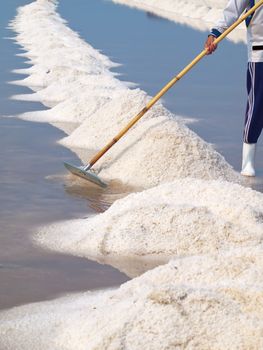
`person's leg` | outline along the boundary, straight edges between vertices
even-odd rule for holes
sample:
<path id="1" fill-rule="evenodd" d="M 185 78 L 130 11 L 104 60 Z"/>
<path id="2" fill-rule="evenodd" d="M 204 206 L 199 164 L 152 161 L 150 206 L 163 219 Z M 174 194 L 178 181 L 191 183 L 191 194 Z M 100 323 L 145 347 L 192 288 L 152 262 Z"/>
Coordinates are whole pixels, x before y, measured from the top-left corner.
<path id="1" fill-rule="evenodd" d="M 241 174 L 247 176 L 255 176 L 254 161 L 255 158 L 256 144 L 260 135 L 262 131 L 263 125 L 263 62 L 258 63 L 248 62 L 247 81 L 247 85 L 248 99 L 246 113 L 244 132 L 243 139 L 244 141 L 243 146 L 242 165 L 242 169 Z"/>
<path id="2" fill-rule="evenodd" d="M 261 133 L 263 126 L 263 62 L 253 63 L 255 62 L 249 62 L 248 65 L 247 80 L 248 100 L 246 114 L 244 132 L 244 142 L 248 144 L 256 144 Z"/>

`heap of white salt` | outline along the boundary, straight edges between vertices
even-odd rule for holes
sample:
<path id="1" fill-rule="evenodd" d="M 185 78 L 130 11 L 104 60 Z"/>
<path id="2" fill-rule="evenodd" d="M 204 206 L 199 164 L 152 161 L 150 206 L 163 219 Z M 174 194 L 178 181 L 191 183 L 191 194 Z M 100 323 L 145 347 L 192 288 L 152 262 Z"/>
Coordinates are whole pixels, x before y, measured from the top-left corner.
<path id="1" fill-rule="evenodd" d="M 99 149 L 111 140 L 145 105 L 149 99 L 145 92 L 138 89 L 132 90 L 128 88 L 129 84 L 119 81 L 109 70 L 114 64 L 107 58 L 88 45 L 66 26 L 64 22 L 56 12 L 56 7 L 53 2 L 37 1 L 20 9 L 18 15 L 13 23 L 13 27 L 18 33 L 17 40 L 28 51 L 24 54 L 31 58 L 33 68 L 28 70 L 30 76 L 21 82 L 35 90 L 34 94 L 14 97 L 20 99 L 39 100 L 48 106 L 53 106 L 51 110 L 26 113 L 19 117 L 25 119 L 51 123 L 61 128 L 71 135 L 61 140 L 62 144 L 77 152 L 80 158 L 83 153 L 82 149 Z M 126 185 L 146 188 L 178 178 L 183 178 L 188 176 L 205 179 L 220 179 L 237 182 L 239 177 L 220 155 L 209 145 L 188 129 L 180 120 L 170 113 L 159 103 L 105 156 L 98 164 L 97 170 L 103 168 L 100 175 L 106 180 L 118 180 Z M 82 162 L 86 163 L 88 159 L 84 158 Z"/>
<path id="2" fill-rule="evenodd" d="M 23 306 L 1 314 L 0 319 L 0 349 L 34 350 L 69 349 L 79 350 L 140 349 L 163 349 L 170 350 L 177 349 L 257 350 L 263 347 L 263 325 L 262 314 L 263 296 L 262 292 L 263 284 L 263 252 L 262 247 L 220 253 L 210 256 L 199 256 L 175 260 L 167 265 L 155 269 L 127 283 L 117 290 L 100 293 L 87 293 L 54 301 Z"/>
<path id="3" fill-rule="evenodd" d="M 214 181 L 205 181 L 188 178 L 174 181 L 137 194 L 133 194 L 117 201 L 104 213 L 92 218 L 74 220 L 60 224 L 55 224 L 42 229 L 37 239 L 41 244 L 58 251 L 65 252 L 84 257 L 100 259 L 114 257 L 112 264 L 123 269 L 122 259 L 118 262 L 119 258 L 125 258 L 131 261 L 145 256 L 155 258 L 157 262 L 161 261 L 168 261 L 171 257 L 203 254 L 236 247 L 257 245 L 263 240 L 263 195 L 250 189 L 226 182 Z M 126 273 L 133 276 L 143 271 L 144 266 L 131 266 L 124 267 Z"/>
<path id="4" fill-rule="evenodd" d="M 109 72 L 109 68 L 116 66 L 113 62 L 79 38 L 79 36 L 67 27 L 64 20 L 54 11 L 56 7 L 55 2 L 45 1 L 36 1 L 26 6 L 19 8 L 18 15 L 11 26 L 15 31 L 19 33 L 16 38 L 19 43 L 27 52 L 23 55 L 30 58 L 33 67 L 15 72 L 31 75 L 21 81 L 12 82 L 27 86 L 33 89 L 37 93 L 29 95 L 15 96 L 14 98 L 21 99 L 38 100 L 44 103 L 48 106 L 52 106 L 69 98 L 75 95 L 82 99 L 89 94 L 84 95 L 83 92 L 91 90 L 90 96 L 98 95 L 111 96 L 111 92 L 120 89 L 126 89 L 125 84 L 114 78 L 114 74 Z"/>

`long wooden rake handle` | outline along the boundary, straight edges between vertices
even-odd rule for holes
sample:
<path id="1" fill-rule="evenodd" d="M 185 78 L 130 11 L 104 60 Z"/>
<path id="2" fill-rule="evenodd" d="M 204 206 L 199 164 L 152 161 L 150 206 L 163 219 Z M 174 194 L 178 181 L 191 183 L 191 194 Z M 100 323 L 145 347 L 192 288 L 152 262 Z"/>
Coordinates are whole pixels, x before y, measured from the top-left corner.
<path id="1" fill-rule="evenodd" d="M 107 152 L 110 148 L 121 139 L 133 125 L 137 123 L 142 117 L 162 96 L 178 81 L 186 74 L 207 54 L 208 50 L 204 49 L 200 54 L 196 56 L 194 60 L 191 62 L 176 76 L 164 87 L 160 90 L 144 108 L 132 119 L 126 127 L 122 130 L 103 148 L 92 158 L 86 168 L 89 169 Z M 263 0 L 260 0 L 249 10 L 243 15 L 234 23 L 223 33 L 216 39 L 215 38 L 214 44 L 218 44 L 220 42 L 232 31 L 258 8 L 263 4 Z"/>

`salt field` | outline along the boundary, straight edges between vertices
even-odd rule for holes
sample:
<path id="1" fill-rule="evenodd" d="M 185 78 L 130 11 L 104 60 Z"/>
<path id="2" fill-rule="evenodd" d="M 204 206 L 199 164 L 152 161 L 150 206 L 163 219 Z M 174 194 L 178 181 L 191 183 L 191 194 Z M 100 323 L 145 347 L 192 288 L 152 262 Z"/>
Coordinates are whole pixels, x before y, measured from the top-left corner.
<path id="1" fill-rule="evenodd" d="M 109 186 L 102 198 L 111 198 L 100 213 L 79 214 L 77 218 L 59 219 L 52 223 L 38 225 L 31 237 L 33 244 L 45 251 L 108 264 L 134 279 L 114 288 L 68 295 L 49 301 L 21 306 L 0 313 L 0 349 L 7 349 L 167 349 L 259 349 L 263 347 L 262 329 L 262 269 L 263 193 L 253 190 L 262 188 L 261 178 L 250 181 L 242 178 L 237 171 L 237 155 L 233 167 L 214 147 L 195 132 L 203 126 L 190 114 L 182 117 L 171 104 L 171 94 L 157 103 L 134 128 L 97 163 L 94 169 Z M 29 87 L 33 92 L 13 94 L 12 100 L 42 103 L 46 108 L 19 113 L 18 118 L 31 123 L 51 124 L 65 133 L 57 142 L 71 151 L 84 163 L 133 117 L 149 100 L 153 92 L 127 76 L 118 74 L 126 70 L 119 63 L 80 37 L 60 15 L 65 9 L 55 1 L 38 0 L 18 9 L 17 15 L 10 25 L 30 64 L 29 68 L 16 69 L 16 74 L 23 74 L 20 79 L 13 79 L 12 85 Z M 191 31 L 205 31 L 217 17 L 225 2 L 212 0 L 208 4 L 198 0 L 184 7 L 170 18 L 166 13 L 173 13 L 172 1 L 156 2 L 150 6 L 148 1 L 113 1 L 146 10 L 189 27 Z M 78 188 L 80 193 L 91 193 L 81 181 L 66 174 L 60 178 Z M 243 51 L 244 29 L 241 28 L 231 39 Z M 123 12 L 123 7 L 112 3 L 104 5 L 114 7 Z M 223 135 L 216 148 L 221 149 L 225 143 Z M 189 16 L 195 8 L 195 18 Z M 237 146 L 236 138 L 231 141 Z"/>

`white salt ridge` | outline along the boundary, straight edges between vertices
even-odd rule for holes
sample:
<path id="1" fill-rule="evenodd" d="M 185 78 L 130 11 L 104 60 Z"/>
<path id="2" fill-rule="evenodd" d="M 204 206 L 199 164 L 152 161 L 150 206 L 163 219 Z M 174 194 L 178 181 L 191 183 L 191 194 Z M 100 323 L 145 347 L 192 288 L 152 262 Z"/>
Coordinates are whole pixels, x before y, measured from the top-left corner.
<path id="1" fill-rule="evenodd" d="M 101 168 L 100 175 L 104 180 L 109 181 L 113 179 L 118 180 L 129 186 L 148 187 L 160 184 L 178 178 L 183 178 L 189 176 L 205 179 L 223 179 L 231 181 L 238 181 L 239 177 L 230 167 L 222 156 L 178 120 L 176 120 L 162 105 L 157 105 L 131 130 L 114 147 L 110 152 L 106 154 L 97 164 L 97 169 Z M 64 146 L 97 149 L 102 147 L 115 136 L 118 131 L 124 127 L 134 114 L 138 113 L 139 109 L 137 103 L 133 105 L 134 99 L 123 99 L 118 97 L 105 105 L 95 114 L 90 115 L 70 136 L 60 141 Z M 109 116 L 115 118 L 114 124 Z M 83 158 L 84 163 L 88 160 Z"/>
<path id="2" fill-rule="evenodd" d="M 108 104 L 112 100 L 108 97 L 96 96 L 87 96 L 86 93 L 83 93 L 78 96 L 74 96 L 70 98 L 50 109 L 42 111 L 27 112 L 19 115 L 19 118 L 25 120 L 38 122 L 55 123 L 75 123 L 78 127 L 85 120 L 96 113 L 99 109 Z M 89 106 L 87 110 L 87 105 Z"/>
<path id="3" fill-rule="evenodd" d="M 16 81 L 12 83 L 28 86 L 38 92 L 30 95 L 21 95 L 13 96 L 14 99 L 40 101 L 49 106 L 64 101 L 73 95 L 81 94 L 83 91 L 98 90 L 98 94 L 110 96 L 113 90 L 124 89 L 130 84 L 120 81 L 114 78 L 114 74 L 110 73 L 108 69 L 118 65 L 113 63 L 105 56 L 101 54 L 79 38 L 78 35 L 65 26 L 65 21 L 60 18 L 55 11 L 55 6 L 53 2 L 42 1 L 36 1 L 27 6 L 19 9 L 18 19 L 12 23 L 12 28 L 18 32 L 17 40 L 24 48 L 28 52 L 21 54 L 31 58 L 30 62 L 35 66 L 21 72 L 30 74 L 30 76 L 20 81 Z"/>
<path id="4" fill-rule="evenodd" d="M 99 293 L 86 293 L 53 301 L 23 306 L 0 314 L 0 349 L 33 350 L 54 350 L 58 349 L 93 350 L 125 349 L 129 350 L 142 349 L 162 349 L 171 350 L 176 349 L 257 350 L 263 348 L 263 327 L 262 314 L 263 296 L 262 292 L 263 268 L 263 254 L 262 247 L 228 251 L 214 255 L 175 259 L 166 265 L 155 269 L 127 283 L 116 290 Z"/>
<path id="5" fill-rule="evenodd" d="M 79 77 L 80 78 L 85 77 L 89 74 L 96 75 L 92 72 L 88 72 L 86 67 L 80 68 L 82 67 L 75 67 L 62 66 L 58 66 L 51 69 L 44 68 L 40 66 L 40 67 L 35 74 L 32 74 L 28 77 L 22 80 L 18 80 L 9 82 L 10 84 L 29 86 L 33 89 L 36 87 L 42 87 L 42 88 L 46 87 L 52 83 L 57 81 L 61 79 L 62 80 L 61 84 L 67 81 L 74 80 Z M 101 77 L 98 74 L 98 77 L 95 76 L 97 79 Z"/>
<path id="6" fill-rule="evenodd" d="M 127 83 L 125 84 L 116 79 L 111 76 L 92 75 L 86 76 L 82 76 L 73 72 L 72 76 L 65 73 L 65 77 L 52 82 L 42 89 L 33 94 L 18 95 L 11 97 L 14 99 L 26 100 L 39 101 L 53 101 L 57 104 L 64 101 L 68 99 L 73 95 L 77 96 L 81 94 L 84 90 L 88 91 L 87 95 L 97 95 L 109 97 L 116 91 L 119 91 L 132 84 Z M 29 83 L 28 86 L 32 86 Z"/>
<path id="7" fill-rule="evenodd" d="M 257 192 L 239 185 L 217 181 L 206 181 L 189 179 L 182 179 L 147 190 L 140 193 L 132 194 L 116 202 L 104 213 L 92 218 L 73 220 L 59 224 L 54 224 L 41 230 L 37 238 L 40 244 L 55 250 L 83 257 L 92 258 L 114 257 L 113 265 L 121 269 L 118 263 L 118 257 L 130 260 L 146 256 L 167 261 L 172 257 L 211 253 L 224 249 L 228 249 L 245 246 L 255 246 L 261 243 L 263 239 L 263 194 Z M 133 276 L 144 271 L 129 270 L 129 265 L 124 272 Z"/>
<path id="8" fill-rule="evenodd" d="M 125 89 L 121 90 L 105 104 L 92 113 L 90 113 L 80 127 L 67 137 L 60 141 L 63 145 L 76 148 L 77 147 L 81 148 L 94 149 L 100 148 L 124 127 L 138 111 L 144 107 L 149 100 L 149 98 L 145 92 L 139 89 L 133 90 Z M 150 114 L 146 114 L 145 119 L 149 117 Z"/>
<path id="9" fill-rule="evenodd" d="M 116 144 L 113 152 L 106 154 L 102 160 L 98 162 L 97 166 L 102 168 L 99 174 L 106 181 L 116 179 L 130 186 L 147 187 L 155 186 L 159 184 L 171 181 L 177 178 L 193 177 L 210 180 L 211 179 L 218 179 L 236 182 L 241 180 L 239 176 L 220 154 L 219 154 L 209 145 L 183 124 L 173 118 L 167 117 L 166 111 L 156 114 L 152 110 L 153 118 L 145 119 L 133 130 L 128 133 L 120 142 Z"/>
<path id="10" fill-rule="evenodd" d="M 170 0 L 112 0 L 114 3 L 121 4 L 143 10 L 183 25 L 187 25 L 197 30 L 209 32 L 212 27 L 222 15 L 222 11 L 227 4 L 227 0 L 194 0 L 196 1 L 188 0 L 176 0 L 178 1 Z M 226 38 L 236 43 L 239 42 L 246 42 L 246 35 L 245 24 L 243 23 Z"/>
<path id="11" fill-rule="evenodd" d="M 60 127 L 70 135 L 60 142 L 72 149 L 98 149 L 102 147 L 115 136 L 140 109 L 144 107 L 149 98 L 144 92 L 138 89 L 134 90 L 129 89 L 130 83 L 121 82 L 108 69 L 115 65 L 108 59 L 82 40 L 64 24 L 65 23 L 55 11 L 55 6 L 54 2 L 36 1 L 20 9 L 18 15 L 12 25 L 18 33 L 17 40 L 24 48 L 32 59 L 33 67 L 28 70 L 29 77 L 22 79 L 21 84 L 30 87 L 36 92 L 32 94 L 12 96 L 16 99 L 40 101 L 47 106 L 53 108 L 47 111 L 25 113 L 19 117 L 32 121 L 47 122 Z M 221 156 L 177 119 L 159 103 L 102 159 L 98 165 L 97 169 L 103 168 L 100 175 L 107 180 L 115 179 L 130 186 L 147 187 L 152 186 L 178 178 L 189 176 L 207 179 L 219 178 L 231 181 L 239 181 L 239 177 Z M 88 159 L 82 159 L 85 164 Z M 80 157 L 83 152 L 78 151 Z M 71 124 L 67 126 L 60 123 Z"/>

